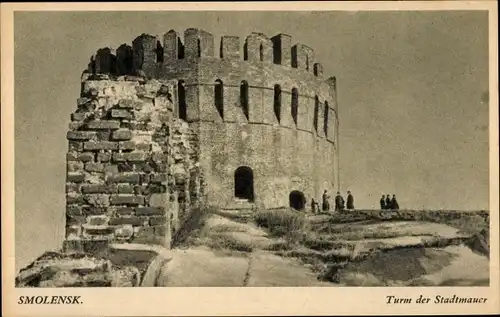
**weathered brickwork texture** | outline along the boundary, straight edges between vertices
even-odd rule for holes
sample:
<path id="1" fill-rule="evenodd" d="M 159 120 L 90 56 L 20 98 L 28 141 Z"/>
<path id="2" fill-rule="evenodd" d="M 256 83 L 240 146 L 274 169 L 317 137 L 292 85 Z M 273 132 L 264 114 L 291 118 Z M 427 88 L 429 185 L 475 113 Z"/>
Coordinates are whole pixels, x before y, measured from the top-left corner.
<path id="1" fill-rule="evenodd" d="M 112 241 L 159 244 L 169 246 L 172 234 L 190 207 L 200 198 L 200 176 L 197 165 L 196 134 L 192 133 L 187 123 L 173 117 L 172 83 L 127 76 L 111 79 L 108 75 L 84 74 L 82 82 L 82 93 L 77 103 L 77 109 L 72 115 L 67 137 L 69 144 L 67 156 L 67 181 L 66 186 L 67 208 L 66 228 L 67 243 L 75 247 L 85 247 L 85 241 L 100 241 L 104 243 Z"/>
<path id="2" fill-rule="evenodd" d="M 193 208 L 202 203 L 227 208 L 238 206 L 235 196 L 236 170 L 243 167 L 251 171 L 252 204 L 264 208 L 276 208 L 290 205 L 290 192 L 300 192 L 310 202 L 312 198 L 319 200 L 324 189 L 333 191 L 336 183 L 337 93 L 335 77 L 323 78 L 323 66 L 315 60 L 314 51 L 304 44 L 293 44 L 290 35 L 280 34 L 270 38 L 260 33 L 253 33 L 243 40 L 234 36 L 223 36 L 216 47 L 214 35 L 202 30 L 190 28 L 184 31 L 183 38 L 172 29 L 160 37 L 144 34 L 133 40 L 131 45 L 123 44 L 116 51 L 108 48 L 100 49 L 92 58 L 82 78 L 82 92 L 72 117 L 68 134 L 69 147 L 67 159 L 67 238 L 73 241 L 89 240 L 124 241 L 169 245 L 172 235 Z"/>

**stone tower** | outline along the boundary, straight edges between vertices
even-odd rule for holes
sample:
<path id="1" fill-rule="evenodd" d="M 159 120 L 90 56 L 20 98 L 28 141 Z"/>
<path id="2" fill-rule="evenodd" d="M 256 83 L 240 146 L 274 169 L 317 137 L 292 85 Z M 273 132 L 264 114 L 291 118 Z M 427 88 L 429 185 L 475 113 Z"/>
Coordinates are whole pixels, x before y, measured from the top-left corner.
<path id="1" fill-rule="evenodd" d="M 270 38 L 260 33 L 252 33 L 242 42 L 239 37 L 223 35 L 216 50 L 214 36 L 207 31 L 192 28 L 185 30 L 182 41 L 177 31 L 169 30 L 161 39 L 155 36 L 143 34 L 135 39 L 131 46 L 124 44 L 114 51 L 108 48 L 97 50 L 82 78 L 81 95 L 71 121 L 67 137 L 69 144 L 67 156 L 67 200 L 66 245 L 84 249 L 88 240 L 93 248 L 99 240 L 103 244 L 113 241 L 159 244 L 169 247 L 172 235 L 197 205 L 214 205 L 222 209 L 239 209 L 292 207 L 299 210 L 313 199 L 319 200 L 324 189 L 334 190 L 336 181 L 336 82 L 334 77 L 324 78 L 322 65 L 315 60 L 314 51 L 304 44 L 293 44 L 290 35 L 280 34 Z"/>

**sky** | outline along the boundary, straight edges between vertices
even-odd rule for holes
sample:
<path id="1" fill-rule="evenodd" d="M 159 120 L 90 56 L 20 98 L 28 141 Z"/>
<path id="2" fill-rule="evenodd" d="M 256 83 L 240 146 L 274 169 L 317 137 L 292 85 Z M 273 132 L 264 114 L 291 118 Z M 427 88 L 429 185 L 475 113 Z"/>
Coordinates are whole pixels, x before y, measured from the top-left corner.
<path id="1" fill-rule="evenodd" d="M 59 247 L 64 237 L 65 203 L 65 154 L 67 150 L 66 130 L 80 92 L 80 77 L 92 54 L 102 47 L 116 48 L 143 33 L 162 35 L 172 28 L 181 33 L 188 27 L 201 28 L 215 35 L 217 46 L 220 35 L 238 35 L 243 39 L 252 32 L 261 32 L 269 36 L 284 32 L 291 35 L 294 43 L 300 42 L 313 48 L 318 61 L 323 64 L 325 77 L 337 76 L 340 129 L 340 173 L 342 192 L 349 190 L 354 194 L 356 208 L 376 208 L 381 194 L 396 194 L 401 209 L 450 209 L 471 210 L 488 209 L 489 190 L 488 129 L 488 16 L 486 11 L 472 11 L 314 12 L 96 12 L 16 12 L 14 21 L 15 123 L 16 265 L 18 269 L 46 250 Z"/>

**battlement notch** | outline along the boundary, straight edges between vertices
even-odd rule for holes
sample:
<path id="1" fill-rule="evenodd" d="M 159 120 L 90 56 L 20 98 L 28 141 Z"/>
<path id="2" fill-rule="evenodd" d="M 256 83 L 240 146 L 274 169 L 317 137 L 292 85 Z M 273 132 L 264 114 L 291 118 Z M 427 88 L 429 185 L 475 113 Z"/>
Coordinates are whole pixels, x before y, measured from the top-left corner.
<path id="1" fill-rule="evenodd" d="M 240 58 L 240 38 L 236 36 L 222 36 L 221 38 L 220 49 L 220 57 L 224 59 L 233 60 L 239 60 Z"/>

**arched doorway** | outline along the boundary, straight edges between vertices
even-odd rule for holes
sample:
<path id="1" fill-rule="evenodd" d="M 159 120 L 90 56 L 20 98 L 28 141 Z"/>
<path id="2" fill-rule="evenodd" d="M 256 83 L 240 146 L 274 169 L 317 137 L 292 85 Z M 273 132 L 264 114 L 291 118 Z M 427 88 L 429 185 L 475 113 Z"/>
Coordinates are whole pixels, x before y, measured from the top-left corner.
<path id="1" fill-rule="evenodd" d="M 300 191 L 295 190 L 289 193 L 289 204 L 291 208 L 298 210 L 303 210 L 305 207 L 305 198 L 304 194 Z"/>
<path id="2" fill-rule="evenodd" d="M 235 197 L 243 199 L 247 199 L 249 201 L 253 201 L 254 199 L 253 176 L 253 172 L 251 168 L 246 166 L 242 166 L 235 169 L 234 179 Z"/>

